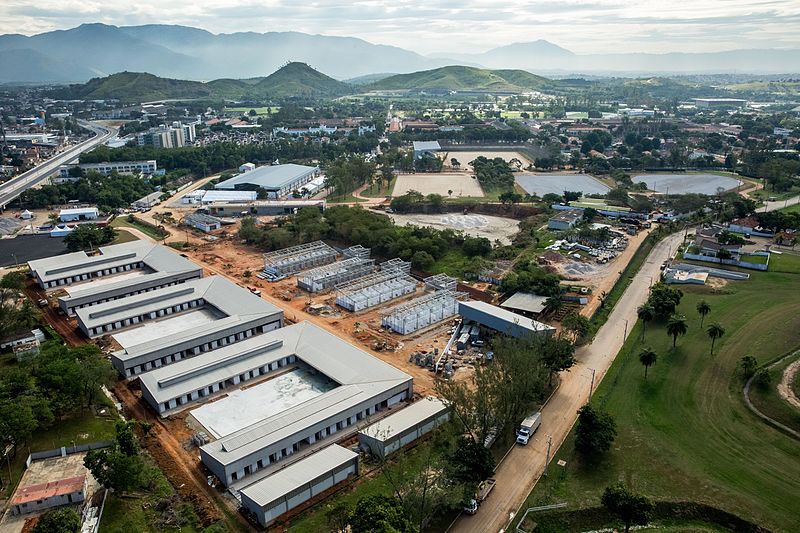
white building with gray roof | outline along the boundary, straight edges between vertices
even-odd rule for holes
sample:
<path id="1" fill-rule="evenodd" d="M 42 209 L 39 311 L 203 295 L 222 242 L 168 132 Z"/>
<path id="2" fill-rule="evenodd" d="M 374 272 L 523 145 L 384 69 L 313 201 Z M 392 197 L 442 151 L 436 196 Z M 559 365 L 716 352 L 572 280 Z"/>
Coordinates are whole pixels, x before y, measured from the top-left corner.
<path id="1" fill-rule="evenodd" d="M 220 350 L 201 356 L 197 361 L 189 360 L 175 364 L 174 369 L 164 369 L 143 378 L 144 397 L 159 405 L 177 394 L 190 394 L 222 383 L 230 385 L 256 373 L 262 375 L 280 371 L 281 365 L 291 364 L 304 365 L 323 375 L 337 385 L 330 390 L 278 412 L 200 447 L 201 460 L 227 487 L 317 442 L 344 431 L 377 412 L 411 398 L 413 390 L 411 376 L 376 358 L 310 322 L 303 322 L 269 333 L 251 341 L 238 355 L 232 350 Z M 247 348 L 261 340 L 264 351 L 250 355 Z M 229 358 L 230 369 L 213 365 L 219 358 Z M 184 375 L 190 375 L 187 382 L 180 381 Z"/>
<path id="2" fill-rule="evenodd" d="M 320 174 L 320 168 L 294 164 L 284 164 L 282 165 L 262 166 L 246 172 L 216 184 L 214 189 L 229 190 L 253 190 L 262 189 L 266 190 L 270 198 L 276 198 L 286 196 L 311 181 Z"/>
<path id="3" fill-rule="evenodd" d="M 283 311 L 223 277 L 211 276 L 79 309 L 76 313 L 79 328 L 90 338 L 110 334 L 122 348 L 112 354 L 112 363 L 122 375 L 129 377 L 242 340 L 283 326 Z"/>
<path id="4" fill-rule="evenodd" d="M 99 254 L 90 256 L 83 251 L 29 262 L 30 271 L 40 286 L 44 288 L 63 288 L 67 294 L 59 298 L 59 304 L 64 313 L 71 315 L 78 309 L 181 283 L 202 277 L 202 268 L 165 246 L 142 240 L 99 248 Z"/>

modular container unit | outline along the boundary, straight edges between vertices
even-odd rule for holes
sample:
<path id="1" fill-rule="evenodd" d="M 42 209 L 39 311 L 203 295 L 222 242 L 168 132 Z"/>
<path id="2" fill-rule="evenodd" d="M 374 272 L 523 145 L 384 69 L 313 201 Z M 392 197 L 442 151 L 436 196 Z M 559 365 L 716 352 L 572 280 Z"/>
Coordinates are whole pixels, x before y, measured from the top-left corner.
<path id="1" fill-rule="evenodd" d="M 352 312 L 358 312 L 376 306 L 416 291 L 416 281 L 401 272 L 391 270 L 387 272 L 380 272 L 337 287 L 337 293 L 336 304 Z"/>
<path id="2" fill-rule="evenodd" d="M 307 271 L 298 276 L 297 285 L 300 288 L 313 293 L 325 291 L 333 288 L 340 284 L 366 276 L 372 273 L 374 269 L 374 260 L 354 257 L 338 262 L 330 264 Z"/>
<path id="3" fill-rule="evenodd" d="M 466 297 L 466 293 L 447 291 L 439 291 L 430 293 L 388 310 L 382 317 L 382 326 L 402 335 L 406 335 L 457 315 L 458 311 L 458 300 Z"/>
<path id="4" fill-rule="evenodd" d="M 286 248 L 264 254 L 265 267 L 263 272 L 271 279 L 280 279 L 304 270 L 333 263 L 337 256 L 337 251 L 320 240 L 310 243 Z"/>

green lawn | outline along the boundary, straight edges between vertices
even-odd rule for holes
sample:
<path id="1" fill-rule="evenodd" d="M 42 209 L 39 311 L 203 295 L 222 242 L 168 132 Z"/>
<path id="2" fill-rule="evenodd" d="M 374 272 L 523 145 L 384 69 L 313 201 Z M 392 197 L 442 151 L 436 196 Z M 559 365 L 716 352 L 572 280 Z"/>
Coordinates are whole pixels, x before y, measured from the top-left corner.
<path id="1" fill-rule="evenodd" d="M 795 204 L 782 209 L 779 210 L 787 213 L 800 212 L 800 204 Z"/>
<path id="2" fill-rule="evenodd" d="M 138 237 L 127 231 L 122 229 L 117 229 L 117 237 L 110 244 L 120 244 L 134 241 L 139 240 Z"/>
<path id="3" fill-rule="evenodd" d="M 797 431 L 800 431 L 800 410 L 793 407 L 779 396 L 776 388 L 782 377 L 783 371 L 800 356 L 800 355 L 788 358 L 768 371 L 771 377 L 770 386 L 765 389 L 757 386 L 755 384 L 751 386 L 750 393 L 750 398 L 755 407 L 764 414 L 773 419 Z"/>
<path id="4" fill-rule="evenodd" d="M 619 434 L 610 453 L 596 466 L 583 465 L 574 452 L 572 434 L 556 454 L 549 479 L 541 480 L 524 506 L 566 501 L 571 509 L 597 506 L 604 487 L 621 479 L 655 500 L 697 501 L 712 505 L 778 531 L 795 531 L 800 519 L 800 506 L 796 506 L 796 495 L 800 494 L 800 465 L 797 441 L 763 423 L 745 407 L 741 394 L 742 380 L 735 372 L 740 357 L 753 354 L 761 364 L 800 346 L 800 300 L 796 297 L 800 281 L 800 257 L 783 255 L 780 268 L 770 272 L 753 272 L 749 281 L 731 282 L 719 289 L 691 286 L 681 287 L 685 294 L 678 311 L 688 317 L 689 331 L 673 351 L 663 323 L 649 324 L 644 345 L 654 348 L 659 358 L 646 380 L 639 360 L 641 325 L 637 324 L 595 395 L 593 404 L 604 407 L 616 418 Z M 705 323 L 719 321 L 727 331 L 718 342 L 714 357 L 709 354 L 710 340 L 700 327 L 695 305 L 704 298 L 713 308 Z M 554 463 L 561 458 L 568 463 L 563 470 Z"/>
<path id="5" fill-rule="evenodd" d="M 756 255 L 749 254 L 745 254 L 741 256 L 741 260 L 753 264 L 767 264 L 768 260 L 768 256 Z"/>
<path id="6" fill-rule="evenodd" d="M 224 110 L 226 112 L 248 114 L 250 110 L 255 110 L 257 115 L 266 115 L 271 112 L 273 113 L 277 112 L 281 108 L 276 106 L 270 107 L 252 107 L 254 108 L 246 107 L 225 107 Z"/>
<path id="7" fill-rule="evenodd" d="M 155 228 L 147 224 L 144 224 L 138 221 L 130 222 L 127 220 L 127 216 L 121 216 L 114 219 L 111 224 L 114 228 L 128 227 L 136 229 L 144 233 L 154 239 L 161 240 L 170 234 L 166 231 Z"/>
<path id="8" fill-rule="evenodd" d="M 365 202 L 366 200 L 362 198 L 358 198 L 350 194 L 345 195 L 341 195 L 337 196 L 330 195 L 325 198 L 327 202 L 332 204 L 339 203 L 356 203 Z"/>
<path id="9" fill-rule="evenodd" d="M 770 190 L 761 189 L 751 192 L 747 194 L 752 198 L 763 202 L 773 197 L 780 201 L 796 196 L 800 193 L 800 187 L 796 187 L 784 192 L 777 192 Z"/>
<path id="10" fill-rule="evenodd" d="M 383 185 L 379 187 L 375 185 L 364 190 L 360 195 L 364 197 L 375 198 L 380 198 L 392 195 L 396 181 L 396 176 L 389 181 L 388 186 L 382 186 L 386 184 L 382 180 L 381 184 Z"/>

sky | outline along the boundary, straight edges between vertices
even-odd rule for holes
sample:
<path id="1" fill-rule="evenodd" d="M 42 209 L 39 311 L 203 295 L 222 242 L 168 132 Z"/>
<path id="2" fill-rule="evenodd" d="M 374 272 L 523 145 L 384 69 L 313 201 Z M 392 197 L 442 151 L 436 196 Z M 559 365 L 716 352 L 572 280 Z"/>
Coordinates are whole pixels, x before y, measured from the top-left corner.
<path id="1" fill-rule="evenodd" d="M 653 53 L 717 51 L 748 48 L 800 48 L 800 0 L 398 0 L 195 0 L 191 2 L 153 0 L 0 0 L 0 33 L 19 33 L 28 35 L 95 22 L 117 25 L 178 24 L 203 28 L 214 33 L 289 31 L 361 38 L 373 43 L 394 45 L 426 55 L 448 53 L 478 53 L 507 44 L 545 39 L 577 53 L 649 52 Z"/>

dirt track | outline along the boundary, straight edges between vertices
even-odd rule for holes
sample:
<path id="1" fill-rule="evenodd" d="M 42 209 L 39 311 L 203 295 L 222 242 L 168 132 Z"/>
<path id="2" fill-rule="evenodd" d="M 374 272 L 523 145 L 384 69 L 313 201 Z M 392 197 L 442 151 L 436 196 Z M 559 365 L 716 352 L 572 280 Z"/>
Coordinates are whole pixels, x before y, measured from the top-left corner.
<path id="1" fill-rule="evenodd" d="M 795 408 L 800 409 L 800 400 L 794 392 L 793 385 L 795 377 L 800 369 L 800 358 L 788 366 L 784 371 L 780 382 L 777 387 L 778 392 L 781 398 L 782 398 Z"/>

